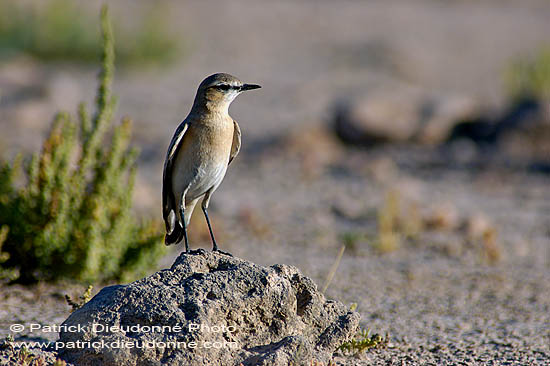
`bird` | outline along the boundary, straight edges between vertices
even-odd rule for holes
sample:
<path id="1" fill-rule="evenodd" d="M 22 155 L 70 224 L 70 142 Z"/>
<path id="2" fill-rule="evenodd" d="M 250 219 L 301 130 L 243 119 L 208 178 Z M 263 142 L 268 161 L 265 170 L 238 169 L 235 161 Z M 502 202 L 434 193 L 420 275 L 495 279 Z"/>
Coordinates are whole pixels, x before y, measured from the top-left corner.
<path id="1" fill-rule="evenodd" d="M 231 255 L 219 249 L 213 233 L 211 222 L 208 215 L 208 207 L 212 195 L 221 183 L 226 173 L 228 167 L 238 154 L 241 147 L 241 131 L 239 125 L 229 114 L 228 110 L 230 105 L 239 94 L 245 91 L 261 88 L 261 85 L 244 83 L 237 78 L 227 73 L 216 73 L 205 78 L 199 85 L 193 104 L 189 113 L 176 129 L 169 145 L 165 160 L 163 172 L 162 200 L 163 216 L 166 228 L 165 245 L 177 244 L 184 240 L 186 253 L 190 251 L 187 230 L 193 211 L 198 201 L 203 197 L 202 208 L 208 227 L 212 243 L 212 250 Z"/>

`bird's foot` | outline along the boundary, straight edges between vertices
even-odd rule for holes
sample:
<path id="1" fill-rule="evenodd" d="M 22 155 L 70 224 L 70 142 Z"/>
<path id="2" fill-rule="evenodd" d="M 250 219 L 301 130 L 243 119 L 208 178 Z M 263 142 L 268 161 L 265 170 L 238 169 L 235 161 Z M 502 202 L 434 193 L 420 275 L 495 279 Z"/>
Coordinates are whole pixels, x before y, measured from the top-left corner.
<path id="1" fill-rule="evenodd" d="M 197 248 L 199 249 L 190 250 L 185 252 L 186 254 L 193 255 L 202 254 L 206 253 L 206 250 L 202 248 Z"/>
<path id="2" fill-rule="evenodd" d="M 233 255 L 231 253 L 223 251 L 217 248 L 216 248 L 211 251 L 215 252 L 219 252 L 218 253 L 233 257 Z"/>

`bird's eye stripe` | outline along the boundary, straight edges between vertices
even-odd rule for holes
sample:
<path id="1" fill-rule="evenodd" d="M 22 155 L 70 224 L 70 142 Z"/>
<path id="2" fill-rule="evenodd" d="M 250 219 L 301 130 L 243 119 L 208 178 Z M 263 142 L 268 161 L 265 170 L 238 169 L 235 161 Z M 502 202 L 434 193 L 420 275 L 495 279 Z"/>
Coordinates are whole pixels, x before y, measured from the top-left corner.
<path id="1" fill-rule="evenodd" d="M 242 87 L 243 86 L 237 85 L 223 84 L 219 84 L 217 85 L 213 85 L 207 88 L 213 88 L 215 89 L 227 91 L 228 90 L 235 90 L 240 91 Z"/>

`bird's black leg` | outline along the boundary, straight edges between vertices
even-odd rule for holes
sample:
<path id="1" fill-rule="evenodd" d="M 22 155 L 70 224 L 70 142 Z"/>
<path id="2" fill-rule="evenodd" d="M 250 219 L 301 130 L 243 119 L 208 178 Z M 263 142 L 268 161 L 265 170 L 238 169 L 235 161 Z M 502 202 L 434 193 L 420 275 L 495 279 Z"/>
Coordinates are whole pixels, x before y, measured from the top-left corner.
<path id="1" fill-rule="evenodd" d="M 217 245 L 213 232 L 212 228 L 208 214 L 207 208 L 204 204 L 202 207 L 206 219 L 210 234 L 213 245 L 213 247 L 212 251 L 216 251 L 223 254 L 230 256 L 232 256 L 232 254 L 220 250 Z"/>
<path id="2" fill-rule="evenodd" d="M 213 251 L 218 251 L 218 247 L 214 236 L 210 221 L 207 210 L 207 208 L 203 205 L 202 207 L 207 223 L 209 230 L 209 231 L 213 245 Z"/>
<path id="3" fill-rule="evenodd" d="M 180 206 L 180 214 L 182 222 L 184 239 L 185 245 L 185 252 L 189 253 L 189 245 L 187 231 L 185 220 L 184 212 L 185 210 L 184 205 L 185 207 L 185 201 L 183 196 L 182 198 L 182 202 Z"/>

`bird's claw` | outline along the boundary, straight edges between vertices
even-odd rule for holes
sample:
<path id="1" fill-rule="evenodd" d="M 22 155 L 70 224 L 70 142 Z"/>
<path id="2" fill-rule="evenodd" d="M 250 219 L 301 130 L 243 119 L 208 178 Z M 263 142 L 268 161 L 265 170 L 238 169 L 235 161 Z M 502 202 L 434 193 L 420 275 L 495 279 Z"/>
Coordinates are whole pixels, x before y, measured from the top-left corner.
<path id="1" fill-rule="evenodd" d="M 212 250 L 213 252 L 217 252 L 221 254 L 227 255 L 228 256 L 233 257 L 233 255 L 231 253 L 223 251 L 217 248 Z"/>

